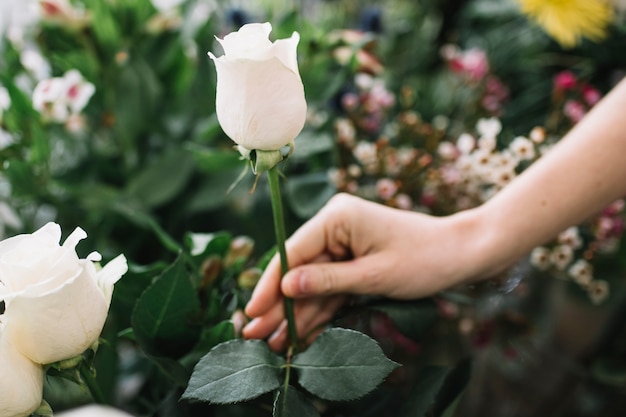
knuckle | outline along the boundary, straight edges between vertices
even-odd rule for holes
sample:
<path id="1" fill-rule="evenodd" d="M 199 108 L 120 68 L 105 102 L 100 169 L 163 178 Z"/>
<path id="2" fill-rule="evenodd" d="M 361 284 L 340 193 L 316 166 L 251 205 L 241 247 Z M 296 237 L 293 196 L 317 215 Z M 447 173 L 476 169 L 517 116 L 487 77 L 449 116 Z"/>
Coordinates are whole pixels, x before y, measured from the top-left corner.
<path id="1" fill-rule="evenodd" d="M 319 289 L 321 293 L 326 294 L 333 293 L 337 291 L 338 285 L 337 276 L 333 268 L 327 267 L 322 267 L 320 273 L 321 271 L 320 280 L 320 287 Z"/>

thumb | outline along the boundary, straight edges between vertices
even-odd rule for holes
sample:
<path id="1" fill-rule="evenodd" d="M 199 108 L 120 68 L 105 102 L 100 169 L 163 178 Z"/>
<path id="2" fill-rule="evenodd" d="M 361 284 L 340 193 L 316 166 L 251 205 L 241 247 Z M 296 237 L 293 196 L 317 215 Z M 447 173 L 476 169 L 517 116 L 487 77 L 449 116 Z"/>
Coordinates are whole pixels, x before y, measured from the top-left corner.
<path id="1" fill-rule="evenodd" d="M 325 295 L 351 293 L 352 294 L 378 294 L 380 290 L 382 268 L 370 256 L 370 259 L 362 258 L 347 261 L 328 263 L 315 263 L 299 266 L 289 271 L 281 281 L 281 290 L 286 297 L 300 298 Z"/>

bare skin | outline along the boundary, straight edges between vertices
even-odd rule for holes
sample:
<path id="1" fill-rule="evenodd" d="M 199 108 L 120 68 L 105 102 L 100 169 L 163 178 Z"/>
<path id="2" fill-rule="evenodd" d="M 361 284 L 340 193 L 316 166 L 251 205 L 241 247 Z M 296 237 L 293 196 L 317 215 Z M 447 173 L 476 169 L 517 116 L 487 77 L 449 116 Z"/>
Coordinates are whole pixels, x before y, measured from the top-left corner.
<path id="1" fill-rule="evenodd" d="M 279 260 L 276 256 L 267 267 L 246 308 L 246 314 L 253 319 L 242 331 L 246 338 L 267 338 L 272 350 L 284 349 L 287 336 L 282 302 L 283 296 L 296 298 L 295 309 L 298 334 L 307 335 L 329 320 L 343 304 L 348 294 L 380 295 L 398 299 L 412 299 L 431 295 L 457 285 L 491 277 L 509 266 L 529 252 L 532 248 L 549 240 L 568 227 L 582 221 L 626 193 L 626 79 L 613 89 L 555 148 L 482 206 L 446 217 L 436 217 L 389 208 L 348 195 L 338 195 L 288 239 L 287 248 L 290 270 L 281 281 Z"/>

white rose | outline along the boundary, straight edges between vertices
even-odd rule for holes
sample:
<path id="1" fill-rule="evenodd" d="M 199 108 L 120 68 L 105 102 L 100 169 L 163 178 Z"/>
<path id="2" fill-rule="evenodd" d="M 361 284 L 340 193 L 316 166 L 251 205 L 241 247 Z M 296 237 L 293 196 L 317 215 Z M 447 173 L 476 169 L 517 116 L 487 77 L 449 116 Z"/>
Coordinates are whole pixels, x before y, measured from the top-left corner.
<path id="1" fill-rule="evenodd" d="M 209 52 L 209 56 L 215 62 L 217 73 L 216 109 L 218 120 L 224 131 L 231 139 L 239 145 L 250 150 L 277 150 L 291 143 L 304 127 L 307 109 L 303 85 L 298 71 L 296 50 L 300 35 L 295 31 L 290 38 L 278 40 L 272 43 L 268 38 L 272 28 L 270 23 L 243 25 L 238 31 L 228 34 L 222 39 L 218 39 L 224 50 L 224 55 L 218 58 Z"/>
<path id="2" fill-rule="evenodd" d="M 103 406 L 97 405 L 88 405 L 71 410 L 60 413 L 54 415 L 57 417 L 132 417 L 131 415 L 117 409 L 110 407 Z"/>
<path id="3" fill-rule="evenodd" d="M 86 233 L 78 227 L 60 247 L 61 231 L 58 224 L 48 223 L 33 234 L 16 236 L 0 242 L 0 300 L 5 300 L 5 312 L 2 317 L 9 338 L 17 350 L 36 363 L 47 364 L 78 356 L 97 341 L 106 319 L 114 285 L 127 270 L 126 260 L 122 254 L 98 271 L 93 262 L 100 260 L 100 255 L 94 252 L 85 259 L 79 259 L 74 248 L 80 240 L 86 237 Z"/>
<path id="4" fill-rule="evenodd" d="M 42 366 L 33 362 L 19 353 L 10 342 L 4 329 L 3 323 L 0 323 L 0 417 L 15 417 L 28 416 L 41 405 L 44 373 Z M 0 316 L 1 320 L 5 316 Z"/>

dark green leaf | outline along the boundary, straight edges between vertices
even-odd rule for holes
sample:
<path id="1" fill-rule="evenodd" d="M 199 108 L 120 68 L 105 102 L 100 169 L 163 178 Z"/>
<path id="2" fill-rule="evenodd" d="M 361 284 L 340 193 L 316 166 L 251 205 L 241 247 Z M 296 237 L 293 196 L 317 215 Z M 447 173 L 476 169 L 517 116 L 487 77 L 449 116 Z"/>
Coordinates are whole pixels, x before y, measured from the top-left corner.
<path id="1" fill-rule="evenodd" d="M 292 386 L 288 386 L 286 391 L 282 386 L 278 392 L 274 402 L 273 413 L 273 417 L 319 417 L 319 413 L 310 400 Z"/>
<path id="2" fill-rule="evenodd" d="M 626 388 L 626 358 L 623 356 L 607 356 L 598 358 L 594 361 L 591 367 L 591 373 L 597 380 L 604 384 L 618 388 Z"/>
<path id="3" fill-rule="evenodd" d="M 242 174 L 242 170 L 246 165 L 241 165 L 236 168 L 220 170 L 219 174 L 205 176 L 203 180 L 196 188 L 196 192 L 185 208 L 187 212 L 192 213 L 203 212 L 216 209 L 221 208 L 230 202 L 239 198 L 250 197 L 249 192 L 251 188 L 254 177 L 253 175 L 244 175 L 242 180 L 238 182 Z"/>
<path id="4" fill-rule="evenodd" d="M 335 186 L 331 184 L 325 171 L 290 177 L 285 186 L 286 197 L 290 206 L 297 215 L 303 218 L 308 218 L 314 215 L 337 191 Z"/>
<path id="5" fill-rule="evenodd" d="M 180 350 L 186 349 L 196 342 L 199 329 L 192 325 L 193 316 L 198 315 L 200 307 L 198 299 L 188 273 L 185 269 L 182 261 L 179 257 L 156 281 L 143 292 L 134 309 L 131 321 L 135 336 L 143 349 L 148 353 L 157 356 L 176 356 Z"/>
<path id="6" fill-rule="evenodd" d="M 235 333 L 233 323 L 231 320 L 225 320 L 211 327 L 204 328 L 201 334 L 198 342 L 192 351 L 182 359 L 183 362 L 189 364 L 194 365 L 213 348 L 217 345 L 235 338 Z"/>
<path id="7" fill-rule="evenodd" d="M 133 177 L 126 190 L 127 195 L 137 201 L 141 202 L 142 205 L 149 208 L 158 206 L 169 201 L 177 195 L 183 188 L 189 179 L 194 170 L 194 166 L 192 158 L 188 151 L 178 149 L 169 151 L 165 153 L 157 160 L 137 175 Z"/>
<path id="8" fill-rule="evenodd" d="M 114 211 L 125 217 L 126 219 L 139 226 L 152 230 L 158 238 L 161 243 L 169 250 L 175 253 L 180 253 L 182 250 L 181 246 L 165 231 L 155 219 L 142 208 L 138 207 L 125 199 L 120 199 L 114 202 L 113 207 Z"/>
<path id="9" fill-rule="evenodd" d="M 452 367 L 444 366 L 428 366 L 420 370 L 415 383 L 411 390 L 411 394 L 407 396 L 407 400 L 403 407 L 399 417 L 419 417 L 426 416 L 428 412 L 434 404 L 435 399 L 450 371 Z"/>
<path id="10" fill-rule="evenodd" d="M 187 369 L 179 362 L 171 358 L 148 355 L 150 359 L 160 370 L 180 387 L 184 387 L 187 383 L 189 379 L 189 373 Z"/>
<path id="11" fill-rule="evenodd" d="M 441 388 L 437 394 L 433 408 L 433 416 L 441 416 L 459 397 L 465 389 L 469 381 L 471 373 L 471 367 L 472 363 L 470 359 L 466 359 L 461 361 L 453 367 L 450 370 Z"/>
<path id="12" fill-rule="evenodd" d="M 322 132 L 304 131 L 298 136 L 296 144 L 296 151 L 292 157 L 305 159 L 317 154 L 330 151 L 334 149 L 335 145 L 334 139 L 330 134 Z"/>
<path id="13" fill-rule="evenodd" d="M 240 168 L 248 161 L 242 161 L 238 152 L 232 149 L 228 150 L 224 150 L 208 148 L 191 144 L 186 147 L 190 152 L 195 160 L 199 168 L 206 173 L 218 173 L 225 169 L 236 168 L 242 169 Z"/>
<path id="14" fill-rule="evenodd" d="M 363 396 L 377 387 L 389 373 L 399 365 L 386 357 L 376 341 L 361 333 L 353 330 L 337 328 L 333 328 L 326 331 L 319 336 L 307 350 L 293 357 L 293 366 L 299 375 L 299 382 L 306 390 L 323 399 L 332 400 L 352 400 Z"/>
<path id="15" fill-rule="evenodd" d="M 280 376 L 284 360 L 270 351 L 266 343 L 259 340 L 248 340 L 236 339 L 218 345 L 202 358 L 195 368 L 186 390 L 181 398 L 220 404 L 226 404 L 249 400 L 271 391 L 279 387 L 281 383 Z"/>
<path id="16" fill-rule="evenodd" d="M 411 339 L 417 341 L 421 341 L 424 335 L 431 327 L 439 317 L 436 304 L 431 298 L 412 301 L 387 301 L 377 302 L 367 306 L 368 308 L 385 313 L 394 323 L 398 330 Z"/>

